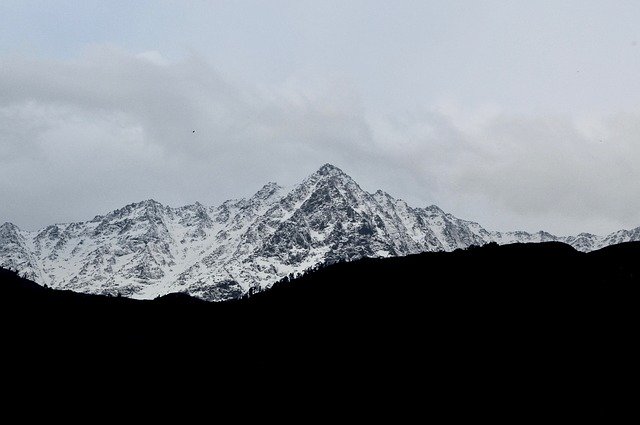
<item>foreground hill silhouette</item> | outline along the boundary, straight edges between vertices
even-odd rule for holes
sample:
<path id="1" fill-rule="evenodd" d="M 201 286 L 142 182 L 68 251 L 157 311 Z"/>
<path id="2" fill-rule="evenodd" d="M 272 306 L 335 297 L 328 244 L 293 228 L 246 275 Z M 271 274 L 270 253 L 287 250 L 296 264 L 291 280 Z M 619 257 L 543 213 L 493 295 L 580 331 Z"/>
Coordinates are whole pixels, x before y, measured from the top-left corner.
<path id="1" fill-rule="evenodd" d="M 621 244 L 586 254 L 560 243 L 492 245 L 447 253 L 428 253 L 392 259 L 369 259 L 326 266 L 289 282 L 279 282 L 272 289 L 241 300 L 209 304 L 179 293 L 146 302 L 117 297 L 92 296 L 44 288 L 1 269 L 0 302 L 6 361 L 21 376 L 63 370 L 65 375 L 110 372 L 134 376 L 144 369 L 164 374 L 179 370 L 194 380 L 217 382 L 224 376 L 249 382 L 293 382 L 302 392 L 327 387 L 333 396 L 356 394 L 374 405 L 400 405 L 399 410 L 420 409 L 427 417 L 438 414 L 451 418 L 498 417 L 590 418 L 618 416 L 631 397 L 624 389 L 632 381 L 630 375 L 635 358 L 637 286 L 640 278 L 640 243 Z"/>

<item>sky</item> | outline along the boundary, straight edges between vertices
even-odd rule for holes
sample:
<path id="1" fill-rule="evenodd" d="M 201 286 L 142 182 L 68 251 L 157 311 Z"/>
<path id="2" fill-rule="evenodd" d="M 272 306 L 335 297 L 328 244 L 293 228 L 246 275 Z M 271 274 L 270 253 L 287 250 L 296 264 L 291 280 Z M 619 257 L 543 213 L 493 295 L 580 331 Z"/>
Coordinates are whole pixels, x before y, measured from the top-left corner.
<path id="1" fill-rule="evenodd" d="M 9 221 L 29 231 L 57 222 L 81 221 L 150 197 L 173 207 L 198 202 L 214 206 L 227 199 L 249 196 L 270 180 L 288 186 L 299 182 L 326 162 L 338 166 L 369 192 L 381 189 L 416 206 L 437 205 L 460 218 L 474 220 L 491 230 L 545 230 L 560 235 L 588 232 L 602 234 L 640 224 L 640 2 L 575 0 L 499 1 L 483 0 L 401 1 L 353 0 L 239 1 L 65 1 L 3 0 L 0 4 L 0 222 Z"/>

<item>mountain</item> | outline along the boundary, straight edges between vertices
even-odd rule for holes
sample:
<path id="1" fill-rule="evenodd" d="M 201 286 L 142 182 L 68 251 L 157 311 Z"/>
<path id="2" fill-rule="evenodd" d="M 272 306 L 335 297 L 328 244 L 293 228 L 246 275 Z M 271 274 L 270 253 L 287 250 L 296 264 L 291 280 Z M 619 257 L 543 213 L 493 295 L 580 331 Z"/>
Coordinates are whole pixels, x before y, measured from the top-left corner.
<path id="1" fill-rule="evenodd" d="M 68 400 L 69 392 L 60 390 L 60 382 L 73 383 L 80 376 L 79 391 L 95 400 L 97 388 L 106 388 L 120 402 L 138 401 L 157 388 L 169 394 L 170 402 L 183 393 L 192 403 L 191 388 L 212 403 L 210 386 L 247 401 L 241 390 L 249 390 L 260 396 L 277 393 L 279 416 L 291 406 L 300 407 L 298 398 L 319 403 L 310 412 L 331 412 L 334 418 L 344 416 L 345 406 L 360 418 L 367 413 L 379 417 L 383 411 L 395 418 L 436 417 L 446 419 L 518 418 L 607 419 L 607 423 L 625 422 L 614 419 L 637 404 L 631 388 L 635 381 L 637 350 L 634 343 L 637 291 L 640 280 L 640 243 L 627 243 L 584 254 L 561 242 L 501 245 L 492 244 L 453 252 L 430 252 L 403 257 L 364 259 L 325 266 L 290 281 L 277 282 L 271 289 L 242 299 L 216 303 L 199 302 L 185 295 L 145 301 L 61 291 L 39 286 L 0 269 L 0 319 L 3 347 L 3 383 L 22 397 L 35 386 L 49 397 L 59 393 Z M 231 392 L 229 382 L 240 386 Z"/>
<path id="2" fill-rule="evenodd" d="M 447 251 L 494 242 L 500 243 L 562 241 L 582 251 L 590 251 L 607 245 L 640 239 L 640 228 L 616 232 L 604 237 L 584 233 L 576 236 L 560 237 L 548 233 L 506 232 L 487 231 L 477 223 L 459 219 L 435 206 L 416 208 L 382 191 L 368 193 L 338 167 L 326 164 L 298 185 L 287 189 L 270 182 L 249 199 L 230 200 L 215 208 L 198 203 L 177 208 L 165 206 L 153 200 L 135 203 L 85 222 L 52 225 L 34 232 L 21 230 L 9 222 L 0 227 L 0 266 L 19 271 L 24 276 L 51 287 L 96 294 L 117 294 L 140 299 L 149 299 L 172 292 L 184 292 L 203 299 L 216 301 L 237 298 L 246 293 L 265 288 L 286 276 L 301 273 L 319 264 L 349 261 L 365 257 L 393 257 L 432 251 Z"/>

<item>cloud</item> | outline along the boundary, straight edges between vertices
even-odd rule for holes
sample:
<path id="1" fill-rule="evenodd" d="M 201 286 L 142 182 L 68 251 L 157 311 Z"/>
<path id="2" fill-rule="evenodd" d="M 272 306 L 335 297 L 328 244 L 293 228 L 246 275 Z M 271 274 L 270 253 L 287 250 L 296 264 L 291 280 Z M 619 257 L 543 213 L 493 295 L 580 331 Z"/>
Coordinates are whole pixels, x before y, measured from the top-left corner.
<path id="1" fill-rule="evenodd" d="M 546 229 L 561 233 L 574 233 L 582 231 L 606 232 L 623 227 L 635 227 L 640 225 L 638 186 L 640 170 L 636 165 L 640 159 L 640 115 L 621 114 L 589 119 L 565 116 L 516 116 L 492 109 L 490 114 L 485 110 L 473 116 L 454 110 L 434 107 L 432 111 L 416 118 L 387 122 L 376 134 L 383 134 L 399 149 L 387 144 L 387 156 L 403 163 L 431 187 L 434 198 L 441 200 L 444 206 L 463 213 L 467 218 L 476 219 L 491 227 L 501 229 L 525 228 L 531 230 Z"/>
<path id="2" fill-rule="evenodd" d="M 38 60 L 16 57 L 0 59 L 0 135 L 3 141 L 0 147 L 0 194 L 5 201 L 0 210 L 1 217 L 28 227 L 38 226 L 57 220 L 82 219 L 129 202 L 152 197 L 174 205 L 196 201 L 218 203 L 229 197 L 249 195 L 270 179 L 292 183 L 327 161 L 340 163 L 359 156 L 367 133 L 367 126 L 361 114 L 353 111 L 354 96 L 332 83 L 322 83 L 318 88 L 301 87 L 292 81 L 273 87 L 245 87 L 225 80 L 211 65 L 195 56 L 171 63 L 155 51 L 134 55 L 111 47 L 93 46 L 82 57 L 71 60 Z"/>
<path id="3" fill-rule="evenodd" d="M 417 205 L 436 204 L 464 218 L 475 219 L 490 228 L 537 230 L 542 228 L 559 233 L 586 231 L 602 232 L 640 225 L 639 168 L 635 166 L 640 159 L 640 117 L 634 114 L 587 117 L 557 116 L 520 116 L 508 113 L 496 105 L 461 108 L 452 100 L 414 111 L 372 113 L 349 81 L 313 79 L 298 75 L 276 85 L 247 86 L 224 77 L 209 63 L 195 56 L 172 62 L 153 50 L 134 55 L 111 46 L 92 46 L 81 57 L 65 60 L 31 59 L 17 56 L 0 58 L 0 221 L 10 220 L 29 229 L 58 221 L 83 220 L 128 203 L 152 197 L 174 206 L 197 201 L 216 204 L 230 197 L 249 195 L 270 179 L 291 185 L 325 162 L 336 163 L 369 190 L 382 188 Z"/>

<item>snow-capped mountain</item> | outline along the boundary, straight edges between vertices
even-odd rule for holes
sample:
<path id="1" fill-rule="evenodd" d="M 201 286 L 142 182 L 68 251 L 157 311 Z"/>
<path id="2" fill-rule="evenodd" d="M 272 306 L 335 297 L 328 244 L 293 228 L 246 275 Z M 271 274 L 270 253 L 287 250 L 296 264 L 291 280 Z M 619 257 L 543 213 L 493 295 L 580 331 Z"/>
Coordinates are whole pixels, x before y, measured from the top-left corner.
<path id="1" fill-rule="evenodd" d="M 603 237 L 587 234 L 560 238 L 545 232 L 489 232 L 476 223 L 459 219 L 435 206 L 416 208 L 381 191 L 371 194 L 361 189 L 355 181 L 335 166 L 326 164 L 301 183 L 289 189 L 270 182 L 249 199 L 230 200 L 217 207 L 207 207 L 200 203 L 174 208 L 149 200 L 129 205 L 86 222 L 52 225 L 35 232 L 21 230 L 9 222 L 0 227 L 0 266 L 12 269 L 41 284 L 88 293 L 120 294 L 137 298 L 151 298 L 171 292 L 185 292 L 209 300 L 221 300 L 238 297 L 250 290 L 265 288 L 289 274 L 302 272 L 318 264 L 369 257 L 399 256 L 427 251 L 450 250 L 493 242 L 503 243 L 522 242 L 563 241 L 583 251 L 631 240 L 640 240 L 640 229 L 622 230 Z"/>

